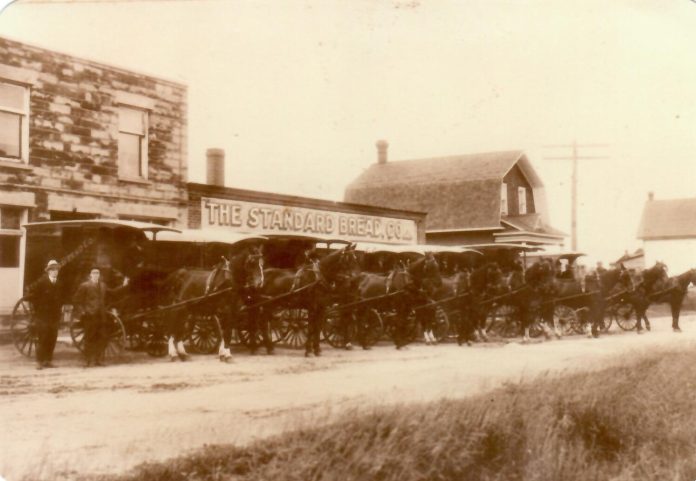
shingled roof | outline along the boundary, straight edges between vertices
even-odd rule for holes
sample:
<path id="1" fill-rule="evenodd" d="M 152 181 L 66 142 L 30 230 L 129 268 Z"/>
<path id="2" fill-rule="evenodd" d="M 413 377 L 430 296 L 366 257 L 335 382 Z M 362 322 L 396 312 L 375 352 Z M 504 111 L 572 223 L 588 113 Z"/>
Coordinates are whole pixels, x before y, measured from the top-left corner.
<path id="1" fill-rule="evenodd" d="M 349 202 L 428 212 L 427 222 L 429 230 L 501 229 L 500 202 L 500 187 L 504 177 L 516 165 L 520 165 L 532 188 L 539 191 L 543 186 L 523 151 L 496 152 L 378 163 L 373 164 L 346 188 L 344 199 Z"/>
<path id="2" fill-rule="evenodd" d="M 688 198 L 684 199 L 648 200 L 644 207 L 638 234 L 639 239 L 647 240 L 696 237 L 696 198 Z"/>

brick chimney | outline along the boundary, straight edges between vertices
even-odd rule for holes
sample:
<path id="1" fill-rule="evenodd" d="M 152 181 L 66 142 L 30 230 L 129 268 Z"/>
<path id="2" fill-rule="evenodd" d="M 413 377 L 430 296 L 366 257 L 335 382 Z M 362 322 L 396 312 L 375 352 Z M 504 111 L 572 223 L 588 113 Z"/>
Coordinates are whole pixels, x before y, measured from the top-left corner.
<path id="1" fill-rule="evenodd" d="M 210 148 L 206 150 L 207 164 L 207 185 L 224 186 L 225 182 L 225 173 L 224 175 L 225 167 L 225 154 L 224 149 L 214 148 Z"/>
<path id="2" fill-rule="evenodd" d="M 654 193 L 655 192 L 652 191 L 648 192 L 648 199 L 649 201 L 653 201 L 654 199 Z"/>
<path id="3" fill-rule="evenodd" d="M 385 140 L 378 140 L 376 143 L 378 155 L 378 164 L 387 164 L 388 142 Z"/>

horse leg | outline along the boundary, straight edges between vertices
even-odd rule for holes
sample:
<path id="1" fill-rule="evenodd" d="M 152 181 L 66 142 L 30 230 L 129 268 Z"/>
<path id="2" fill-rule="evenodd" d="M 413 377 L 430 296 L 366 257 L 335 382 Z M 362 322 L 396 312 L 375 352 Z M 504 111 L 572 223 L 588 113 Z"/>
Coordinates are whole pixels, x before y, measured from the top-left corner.
<path id="1" fill-rule="evenodd" d="M 313 342 L 314 331 L 316 324 L 315 318 L 316 316 L 316 309 L 311 307 L 307 309 L 307 335 L 305 345 L 305 357 L 311 357 L 313 354 L 312 346 Z"/>
<path id="2" fill-rule="evenodd" d="M 647 308 L 645 311 L 644 309 L 642 316 L 645 323 L 645 328 L 646 326 L 647 331 L 651 331 L 651 325 L 649 320 L 647 317 L 647 312 L 646 314 Z"/>
<path id="3" fill-rule="evenodd" d="M 255 310 L 249 313 L 251 317 L 258 320 L 256 322 L 260 323 L 262 337 L 263 341 L 267 354 L 272 355 L 274 352 L 274 346 L 271 338 L 270 331 L 270 322 L 268 318 L 262 314 L 261 310 Z"/>
<path id="4" fill-rule="evenodd" d="M 347 350 L 352 350 L 352 344 L 351 327 L 352 317 L 348 311 L 342 310 L 339 315 L 339 325 L 340 333 L 344 340 L 344 348 Z"/>
<path id="5" fill-rule="evenodd" d="M 321 355 L 320 340 L 321 342 L 321 334 L 326 316 L 326 308 L 322 306 L 322 307 L 318 309 L 315 318 L 315 326 L 312 338 L 312 347 L 314 353 L 317 357 Z"/>
<path id="6" fill-rule="evenodd" d="M 681 304 L 681 299 L 678 303 L 674 299 L 670 304 L 672 318 L 672 325 L 673 331 L 678 333 L 682 332 L 679 326 L 679 319 Z"/>
<path id="7" fill-rule="evenodd" d="M 227 362 L 231 361 L 231 353 L 230 348 L 231 342 L 233 321 L 231 309 L 229 310 L 226 309 L 225 312 L 220 312 L 221 325 L 222 331 L 222 337 L 218 354 L 221 362 Z"/>

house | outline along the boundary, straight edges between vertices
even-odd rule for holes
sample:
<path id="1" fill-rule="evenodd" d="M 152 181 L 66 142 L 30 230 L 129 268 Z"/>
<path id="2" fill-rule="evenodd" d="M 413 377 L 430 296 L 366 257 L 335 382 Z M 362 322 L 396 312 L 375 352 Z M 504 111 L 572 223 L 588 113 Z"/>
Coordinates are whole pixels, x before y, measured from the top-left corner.
<path id="1" fill-rule="evenodd" d="M 0 285 L 5 286 L 0 293 L 0 314 L 7 311 L 22 294 L 23 277 L 24 239 L 20 225 L 30 221 L 84 219 L 103 217 L 146 221 L 179 226 L 186 225 L 187 113 L 187 87 L 179 83 L 52 51 L 0 37 Z"/>
<path id="2" fill-rule="evenodd" d="M 523 151 L 507 151 L 399 161 L 387 161 L 387 142 L 378 141 L 378 160 L 346 187 L 344 198 L 346 202 L 427 212 L 426 238 L 428 243 L 447 245 L 466 245 L 488 243 L 514 243 L 538 246 L 562 245 L 565 234 L 550 226 L 543 184 Z"/>
<path id="3" fill-rule="evenodd" d="M 664 262 L 668 267 L 671 275 L 677 275 L 689 269 L 696 267 L 696 198 L 670 199 L 656 200 L 650 192 L 643 210 L 637 237 L 643 241 L 643 248 L 645 255 L 645 266 L 650 267 L 657 261 Z"/>
<path id="4" fill-rule="evenodd" d="M 630 270 L 634 270 L 639 271 L 645 269 L 645 257 L 643 249 L 640 248 L 635 251 L 631 253 L 627 251 L 618 259 L 612 263 L 612 266 L 615 267 L 623 264 L 624 267 Z"/>

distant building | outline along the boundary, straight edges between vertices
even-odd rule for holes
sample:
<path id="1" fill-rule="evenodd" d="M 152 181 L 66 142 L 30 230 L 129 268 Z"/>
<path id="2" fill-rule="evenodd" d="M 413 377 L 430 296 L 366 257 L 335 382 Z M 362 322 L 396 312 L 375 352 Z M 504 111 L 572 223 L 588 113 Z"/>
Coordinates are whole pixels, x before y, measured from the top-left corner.
<path id="1" fill-rule="evenodd" d="M 22 294 L 24 264 L 24 240 L 20 225 L 30 221 L 84 219 L 101 217 L 148 221 L 176 226 L 186 224 L 187 118 L 187 88 L 182 84 L 0 38 L 0 286 L 0 314 L 7 311 Z"/>
<path id="2" fill-rule="evenodd" d="M 617 266 L 621 264 L 626 268 L 630 270 L 631 269 L 639 271 L 645 269 L 645 257 L 643 249 L 639 248 L 631 254 L 627 251 L 618 259 L 612 263 L 612 266 Z"/>
<path id="3" fill-rule="evenodd" d="M 651 192 L 644 207 L 637 237 L 643 241 L 643 248 L 645 255 L 645 266 L 650 267 L 657 261 L 661 261 L 668 265 L 671 275 L 677 275 L 689 269 L 696 267 L 696 198 L 655 200 Z"/>
<path id="4" fill-rule="evenodd" d="M 563 245 L 565 234 L 550 226 L 543 184 L 523 151 L 497 152 L 400 161 L 387 161 L 387 142 L 379 141 L 378 146 L 378 161 L 347 186 L 344 197 L 345 202 L 427 212 L 426 238 L 428 243 L 451 245 L 510 242 L 538 246 Z"/>

